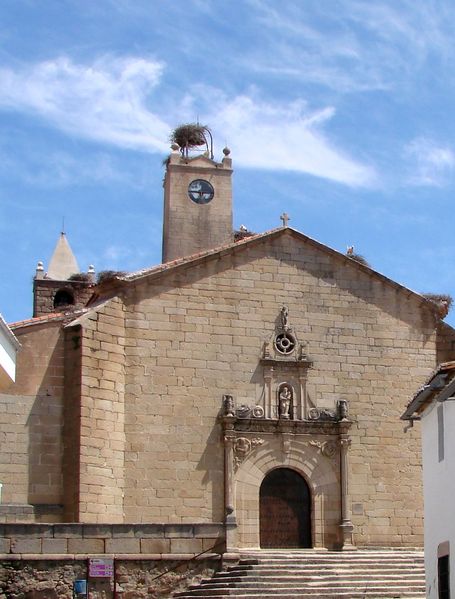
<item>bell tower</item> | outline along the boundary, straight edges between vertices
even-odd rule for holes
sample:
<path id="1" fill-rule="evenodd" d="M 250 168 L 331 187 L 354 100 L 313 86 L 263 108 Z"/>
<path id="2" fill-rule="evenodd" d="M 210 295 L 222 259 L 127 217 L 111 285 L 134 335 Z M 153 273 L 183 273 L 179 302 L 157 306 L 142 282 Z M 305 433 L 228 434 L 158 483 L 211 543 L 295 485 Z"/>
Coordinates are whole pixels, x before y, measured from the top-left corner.
<path id="1" fill-rule="evenodd" d="M 207 135 L 211 135 L 207 128 L 197 125 L 184 125 L 174 130 L 172 150 L 167 162 L 164 184 L 163 254 L 162 261 L 167 262 L 219 246 L 233 241 L 232 208 L 232 163 L 228 147 L 223 150 L 224 156 L 221 162 L 216 162 L 213 158 L 213 153 L 207 141 Z M 201 145 L 206 145 L 206 152 L 190 157 L 189 150 Z M 188 130 L 194 135 L 193 127 L 199 137 L 188 138 Z"/>
<path id="2" fill-rule="evenodd" d="M 47 272 L 45 272 L 43 262 L 38 262 L 33 285 L 33 316 L 37 317 L 56 312 L 68 312 L 78 309 L 83 308 L 92 294 L 95 281 L 95 274 L 94 267 L 90 266 L 87 273 L 81 272 L 75 257 L 64 232 L 61 232 L 50 261 Z"/>

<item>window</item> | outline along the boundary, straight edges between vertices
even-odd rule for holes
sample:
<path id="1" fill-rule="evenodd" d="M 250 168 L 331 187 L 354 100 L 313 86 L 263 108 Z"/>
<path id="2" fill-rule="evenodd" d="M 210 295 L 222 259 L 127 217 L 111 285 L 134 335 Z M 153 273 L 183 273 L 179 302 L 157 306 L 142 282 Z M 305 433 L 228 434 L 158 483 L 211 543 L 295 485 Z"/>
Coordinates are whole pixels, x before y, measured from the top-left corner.
<path id="1" fill-rule="evenodd" d="M 54 300 L 54 308 L 62 307 L 63 306 L 70 305 L 74 304 L 74 297 L 70 291 L 65 289 L 59 289 L 55 295 Z"/>
<path id="2" fill-rule="evenodd" d="M 450 599 L 449 569 L 449 555 L 444 555 L 446 556 L 438 557 L 438 599 Z"/>

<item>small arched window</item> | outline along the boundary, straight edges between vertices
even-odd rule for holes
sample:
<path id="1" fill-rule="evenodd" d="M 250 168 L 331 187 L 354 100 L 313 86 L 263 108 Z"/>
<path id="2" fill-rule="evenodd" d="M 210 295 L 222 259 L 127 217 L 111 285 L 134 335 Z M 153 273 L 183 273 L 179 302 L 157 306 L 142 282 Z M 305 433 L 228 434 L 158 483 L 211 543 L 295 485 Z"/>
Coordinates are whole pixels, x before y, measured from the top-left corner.
<path id="1" fill-rule="evenodd" d="M 74 297 L 70 290 L 65 289 L 61 289 L 56 292 L 54 299 L 54 308 L 57 308 L 65 306 L 74 304 Z"/>

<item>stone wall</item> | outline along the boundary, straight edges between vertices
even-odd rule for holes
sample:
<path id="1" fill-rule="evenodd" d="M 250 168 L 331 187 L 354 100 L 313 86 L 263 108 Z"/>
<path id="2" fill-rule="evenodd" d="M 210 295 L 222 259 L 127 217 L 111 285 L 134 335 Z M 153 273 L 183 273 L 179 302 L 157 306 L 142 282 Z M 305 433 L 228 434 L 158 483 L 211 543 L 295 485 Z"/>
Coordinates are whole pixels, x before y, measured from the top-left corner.
<path id="1" fill-rule="evenodd" d="M 404 434 L 399 418 L 405 404 L 435 366 L 437 357 L 453 349 L 452 333 L 448 330 L 437 356 L 437 328 L 431 307 L 384 278 L 287 230 L 190 263 L 122 285 L 119 296 L 91 309 L 64 329 L 61 319 L 20 329 L 18 383 L 0 398 L 2 419 L 2 462 L 0 473 L 6 503 L 29 520 L 31 503 L 34 517 L 45 520 L 44 511 L 38 516 L 37 506 L 49 506 L 48 518 L 91 523 L 154 522 L 183 524 L 221 522 L 225 517 L 223 440 L 219 416 L 223 394 L 232 394 L 236 404 L 254 406 L 264 400 L 264 373 L 259 357 L 265 341 L 271 339 L 282 305 L 287 305 L 292 328 L 314 362 L 306 383 L 309 400 L 320 407 L 333 408 L 338 398 L 349 401 L 351 419 L 350 496 L 355 542 L 359 545 L 418 545 L 422 541 L 420 444 L 417 430 Z M 261 462 L 239 470 L 234 508 L 239 512 L 239 536 L 251 546 L 257 544 L 258 486 L 267 469 L 286 464 L 292 456 L 293 466 L 311 481 L 314 453 L 302 439 L 289 437 L 286 452 L 278 431 L 267 442 L 271 455 L 257 454 Z M 324 481 L 324 473 L 314 468 L 314 482 L 329 493 L 327 522 L 322 503 L 312 515 L 322 523 L 318 542 L 324 544 L 323 524 L 335 528 L 341 501 L 336 476 Z M 169 541 L 170 553 L 175 553 L 177 541 Z M 127 543 L 138 548 L 137 536 Z M 63 503 L 67 509 L 63 516 L 58 509 Z M 332 529 L 324 538 L 334 539 Z M 277 373 L 273 384 L 282 382 Z M 100 548 L 99 538 L 92 546 Z"/>
<path id="2" fill-rule="evenodd" d="M 75 489 L 78 504 L 71 519 L 83 522 L 123 522 L 125 434 L 124 429 L 124 381 L 125 359 L 124 351 L 125 339 L 123 305 L 118 299 L 114 299 L 82 316 L 69 327 L 67 334 L 74 342 L 73 352 L 80 357 L 72 366 L 76 390 L 68 380 L 67 391 L 69 396 L 66 425 L 74 426 L 78 442 L 73 456 L 74 445 L 67 444 L 68 451 L 78 469 L 69 468 L 68 476 L 75 479 L 69 482 Z"/>
<path id="3" fill-rule="evenodd" d="M 264 384 L 259 358 L 264 341 L 271 337 L 281 306 L 289 306 L 289 317 L 300 341 L 305 341 L 314 366 L 308 375 L 308 395 L 319 406 L 333 408 L 336 399 L 348 399 L 352 419 L 350 459 L 350 491 L 356 542 L 361 545 L 418 545 L 422 543 L 422 518 L 420 444 L 417 432 L 404 433 L 399 417 L 405 404 L 436 364 L 436 329 L 434 313 L 420 300 L 379 275 L 370 275 L 364 267 L 318 248 L 316 243 L 298 241 L 290 233 L 213 258 L 172 270 L 172 274 L 138 281 L 133 288 L 123 292 L 126 309 L 126 393 L 125 520 L 207 521 L 223 519 L 223 455 L 218 417 L 224 392 L 233 395 L 237 404 L 253 405 L 261 400 Z M 258 518 L 258 502 L 254 512 L 248 518 Z M 252 480 L 256 495 L 258 481 Z"/>
<path id="4" fill-rule="evenodd" d="M 0 397 L 1 442 L 0 481 L 3 485 L 2 492 L 2 502 L 9 504 L 62 504 L 62 430 L 64 374 L 62 321 L 58 320 L 30 328 L 16 329 L 15 333 L 22 345 L 17 357 L 17 380 Z"/>
<path id="5" fill-rule="evenodd" d="M 114 558 L 114 578 L 102 579 L 89 579 L 90 599 L 109 599 L 113 597 L 114 579 L 118 583 L 116 599 L 164 598 L 169 597 L 173 591 L 183 589 L 203 576 L 209 576 L 220 567 L 220 555 L 224 550 L 224 527 L 220 524 L 157 525 L 115 525 L 71 524 L 37 525 L 2 524 L 0 530 L 0 599 L 71 599 L 73 583 L 75 579 L 87 579 L 89 558 Z"/>
<path id="6" fill-rule="evenodd" d="M 68 311 L 84 308 L 93 292 L 93 282 L 71 281 L 57 281 L 49 279 L 34 279 L 34 295 L 33 316 L 35 317 L 60 311 Z M 56 293 L 60 290 L 65 290 L 69 292 L 74 299 L 75 303 L 54 308 L 54 300 Z"/>
<path id="7" fill-rule="evenodd" d="M 203 556 L 194 561 L 181 559 L 169 560 L 152 559 L 134 560 L 118 559 L 115 563 L 115 583 L 117 591 L 114 596 L 114 579 L 88 579 L 88 587 L 91 599 L 161 599 L 170 598 L 174 592 L 184 590 L 204 577 L 209 577 L 221 567 L 221 559 L 216 556 L 209 558 Z M 0 561 L 0 599 L 74 599 L 73 586 L 75 580 L 87 579 L 88 572 L 87 559 L 51 560 Z"/>
<path id="8" fill-rule="evenodd" d="M 178 258 L 187 256 L 228 243 L 233 242 L 232 209 L 232 177 L 231 159 L 225 156 L 221 163 L 217 163 L 204 157 L 199 157 L 190 160 L 181 157 L 179 153 L 173 152 L 170 156 L 166 171 L 164 182 L 163 262 L 167 262 Z M 208 181 L 214 188 L 214 198 L 207 204 L 199 204 L 192 201 L 188 195 L 188 186 L 194 179 L 202 179 Z"/>
<path id="9" fill-rule="evenodd" d="M 441 321 L 438 325 L 437 364 L 448 361 L 453 360 L 455 355 L 455 332 L 453 328 L 446 323 Z"/>
<path id="10" fill-rule="evenodd" d="M 35 555 L 35 559 L 44 559 L 52 555 L 68 555 L 74 558 L 90 554 L 127 555 L 138 558 L 147 557 L 172 559 L 182 555 L 187 557 L 208 550 L 217 544 L 219 552 L 223 549 L 224 527 L 218 523 L 211 524 L 127 524 L 0 524 L 0 553 L 2 558 L 25 559 Z"/>

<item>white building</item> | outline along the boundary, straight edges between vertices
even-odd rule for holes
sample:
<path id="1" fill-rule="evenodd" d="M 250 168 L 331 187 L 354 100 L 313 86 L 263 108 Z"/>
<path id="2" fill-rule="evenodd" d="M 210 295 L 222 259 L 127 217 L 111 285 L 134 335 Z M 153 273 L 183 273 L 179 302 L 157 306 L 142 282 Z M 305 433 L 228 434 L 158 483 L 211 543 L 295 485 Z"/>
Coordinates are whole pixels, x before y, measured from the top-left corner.
<path id="1" fill-rule="evenodd" d="M 16 369 L 16 355 L 19 348 L 19 343 L 14 335 L 6 323 L 1 314 L 0 315 L 0 390 L 4 390 L 8 386 L 15 381 Z"/>
<path id="2" fill-rule="evenodd" d="M 455 362 L 447 362 L 440 365 L 427 382 L 415 395 L 402 416 L 402 420 L 408 420 L 412 425 L 415 420 L 420 420 L 422 424 L 423 477 L 424 483 L 424 526 L 425 560 L 427 595 L 428 599 L 450 599 L 450 588 L 455 589 L 455 519 L 454 515 L 455 489 L 455 427 Z"/>

